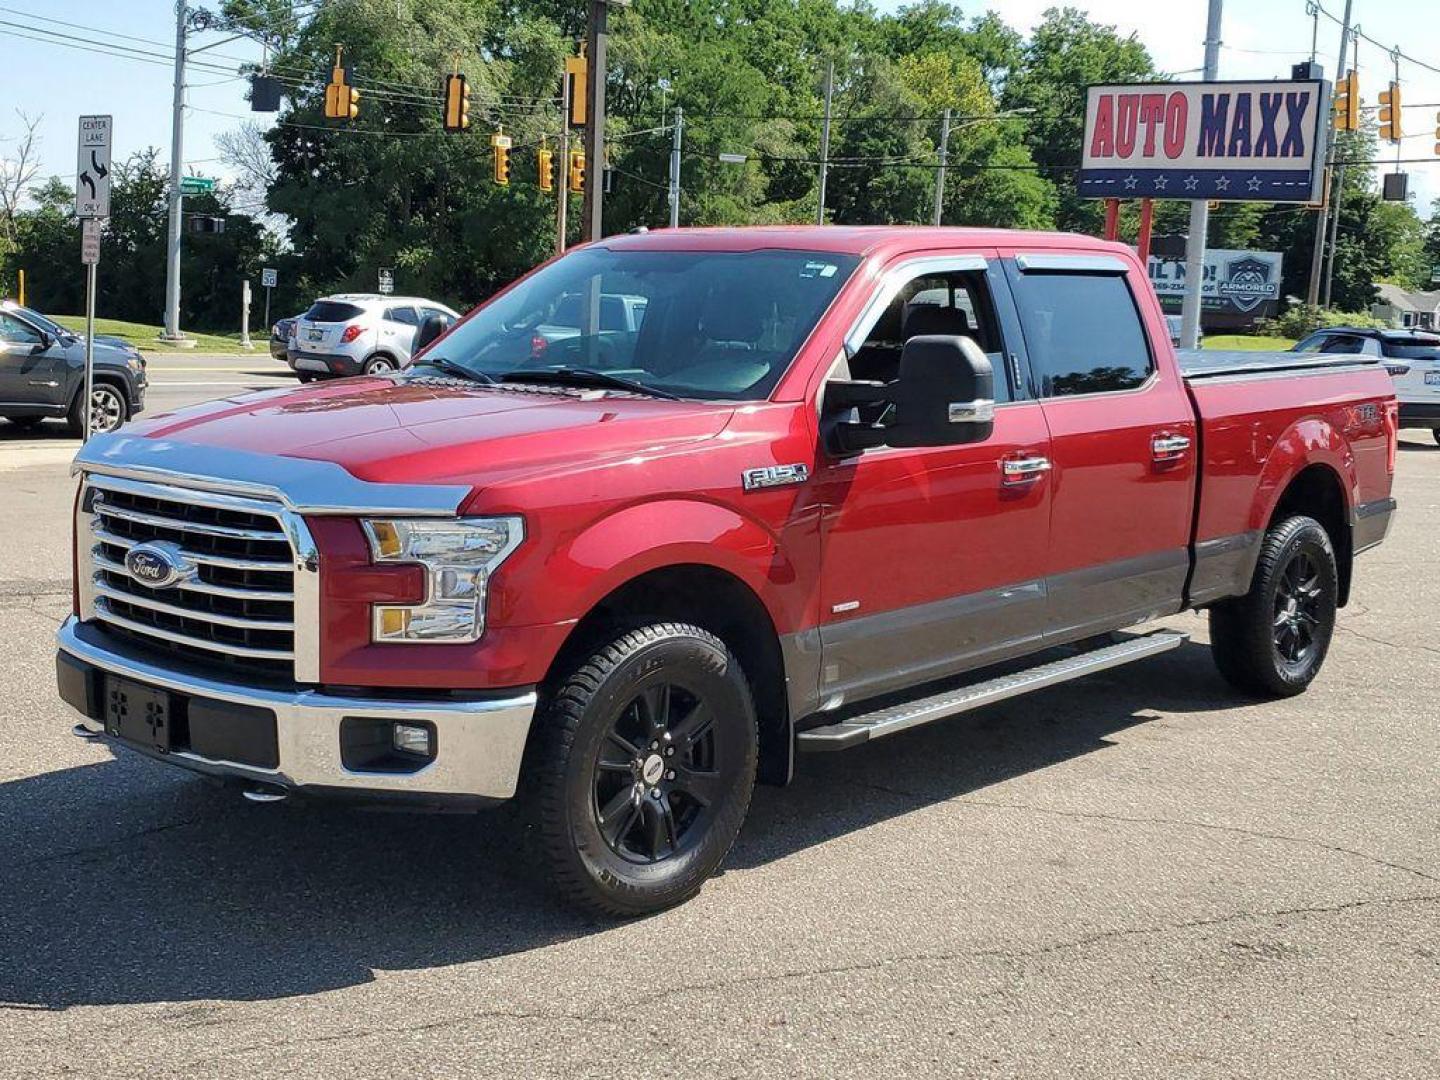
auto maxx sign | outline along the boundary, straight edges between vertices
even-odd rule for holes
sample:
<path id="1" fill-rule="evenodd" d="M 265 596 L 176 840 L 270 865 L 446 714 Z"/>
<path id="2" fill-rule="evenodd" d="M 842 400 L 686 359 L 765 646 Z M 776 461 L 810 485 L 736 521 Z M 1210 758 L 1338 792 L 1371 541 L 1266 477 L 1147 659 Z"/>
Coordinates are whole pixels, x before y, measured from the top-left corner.
<path id="1" fill-rule="evenodd" d="M 1329 83 L 1312 81 L 1179 83 L 1096 86 L 1088 87 L 1084 141 L 1078 186 L 1081 196 L 1100 198 L 1163 198 L 1310 203 L 1320 199 L 1329 101 Z"/>

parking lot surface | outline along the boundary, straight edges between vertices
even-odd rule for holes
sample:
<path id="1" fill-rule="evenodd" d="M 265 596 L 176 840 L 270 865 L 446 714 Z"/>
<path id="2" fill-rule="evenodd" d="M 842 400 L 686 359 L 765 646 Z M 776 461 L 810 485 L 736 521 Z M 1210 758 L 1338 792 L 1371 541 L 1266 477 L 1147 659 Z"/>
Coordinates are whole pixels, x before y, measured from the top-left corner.
<path id="1" fill-rule="evenodd" d="M 0 1077 L 567 1076 L 1423 1077 L 1440 1075 L 1440 642 L 1440 449 L 1427 433 L 1405 432 L 1396 487 L 1401 509 L 1389 542 L 1363 558 L 1324 673 L 1305 696 L 1261 704 L 1236 696 L 1212 669 L 1202 616 L 1167 619 L 1195 642 L 1165 656 L 840 754 L 802 757 L 792 787 L 761 790 L 728 867 L 689 905 L 640 922 L 593 921 L 555 905 L 535 877 L 517 813 L 435 817 L 289 805 L 255 807 L 179 771 L 75 739 L 53 686 L 53 629 L 70 609 L 69 443 L 57 431 L 37 439 L 0 434 L 0 513 L 11 526 L 0 565 Z M 156 364 L 154 410 L 255 385 L 284 385 L 266 357 L 188 365 L 239 370 L 184 372 L 185 357 Z"/>

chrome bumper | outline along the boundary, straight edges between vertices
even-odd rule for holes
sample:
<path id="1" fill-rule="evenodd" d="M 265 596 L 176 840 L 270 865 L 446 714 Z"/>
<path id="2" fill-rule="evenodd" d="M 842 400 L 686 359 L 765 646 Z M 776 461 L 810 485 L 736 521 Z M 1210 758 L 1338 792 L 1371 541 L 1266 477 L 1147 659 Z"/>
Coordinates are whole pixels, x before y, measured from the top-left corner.
<path id="1" fill-rule="evenodd" d="M 87 640 L 77 634 L 78 621 L 71 616 L 57 633 L 59 649 L 74 659 L 109 673 L 190 696 L 272 710 L 277 723 L 278 767 L 271 769 L 206 758 L 178 749 L 159 756 L 161 760 L 198 772 L 290 789 L 325 789 L 354 796 L 504 799 L 515 793 L 522 756 L 536 706 L 536 693 L 528 690 L 499 699 L 434 701 L 338 696 L 310 690 L 269 690 L 178 674 Z M 435 759 L 417 771 L 406 773 L 350 770 L 342 764 L 339 735 L 341 719 L 348 717 L 377 718 L 434 724 L 437 748 Z M 107 737 L 102 724 L 87 716 L 82 723 L 88 731 Z"/>

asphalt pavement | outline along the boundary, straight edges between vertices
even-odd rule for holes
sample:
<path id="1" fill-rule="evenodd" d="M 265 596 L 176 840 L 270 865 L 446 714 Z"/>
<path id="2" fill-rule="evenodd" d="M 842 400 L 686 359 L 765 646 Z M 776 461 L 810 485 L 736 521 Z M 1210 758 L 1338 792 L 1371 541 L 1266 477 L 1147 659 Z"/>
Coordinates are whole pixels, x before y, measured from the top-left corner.
<path id="1" fill-rule="evenodd" d="M 257 807 L 170 768 L 75 739 L 53 686 L 53 630 L 69 609 L 69 444 L 0 434 L 0 514 L 11 526 L 0 571 L 0 993 L 0 1077 L 594 1076 L 1341 1077 L 1440 1077 L 1440 643 L 1434 630 L 1440 602 L 1440 446 L 1406 432 L 1396 487 L 1402 508 L 1388 544 L 1363 558 L 1324 673 L 1306 695 L 1285 702 L 1249 702 L 1220 682 L 1207 652 L 1203 617 L 1167 619 L 1196 641 L 1156 659 L 840 754 L 802 757 L 794 785 L 761 791 L 727 868 L 689 905 L 628 924 L 588 919 L 555 904 L 536 880 L 523 824 L 512 811 L 441 817 L 285 805 Z M 152 365 L 154 411 L 253 385 L 282 385 L 269 361 L 167 357 Z"/>

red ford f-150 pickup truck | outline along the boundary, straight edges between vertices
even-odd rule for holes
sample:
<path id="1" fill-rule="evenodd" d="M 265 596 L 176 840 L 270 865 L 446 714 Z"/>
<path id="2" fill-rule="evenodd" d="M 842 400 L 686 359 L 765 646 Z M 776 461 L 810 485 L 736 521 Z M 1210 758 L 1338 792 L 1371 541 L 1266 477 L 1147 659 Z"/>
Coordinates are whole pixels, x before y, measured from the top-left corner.
<path id="1" fill-rule="evenodd" d="M 407 372 L 213 401 L 93 439 L 78 457 L 74 614 L 59 631 L 59 693 L 85 717 L 76 730 L 239 785 L 251 799 L 329 795 L 465 806 L 523 795 L 531 804 L 555 882 L 575 901 L 615 914 L 647 912 L 693 896 L 736 840 L 756 781 L 786 782 L 796 751 L 837 749 L 1177 647 L 1183 634 L 1121 631 L 1188 608 L 1207 608 L 1218 669 L 1245 693 L 1292 695 L 1316 677 L 1351 584 L 1354 556 L 1382 541 L 1392 517 L 1397 415 L 1386 369 L 1362 358 L 1283 354 L 1176 354 L 1143 266 L 1128 248 L 1076 236 L 964 229 L 823 227 L 662 231 L 607 239 L 545 264 L 438 337 Z M 601 299 L 637 297 L 637 325 L 603 322 Z M 539 334 L 569 317 L 574 333 Z"/>

